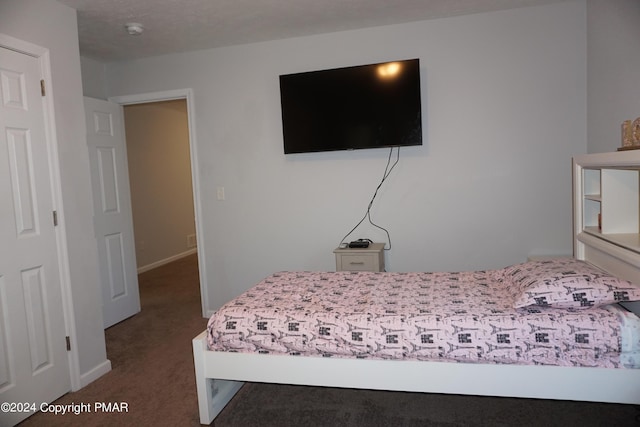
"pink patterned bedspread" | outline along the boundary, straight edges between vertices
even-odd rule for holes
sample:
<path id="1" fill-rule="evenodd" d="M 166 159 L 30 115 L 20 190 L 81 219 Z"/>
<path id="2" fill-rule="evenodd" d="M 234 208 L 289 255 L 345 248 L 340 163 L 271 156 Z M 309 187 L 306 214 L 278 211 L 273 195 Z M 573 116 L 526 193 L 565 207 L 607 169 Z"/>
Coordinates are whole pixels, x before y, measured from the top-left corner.
<path id="1" fill-rule="evenodd" d="M 542 307 L 513 308 L 513 298 L 501 280 L 501 270 L 452 273 L 282 272 L 274 274 L 222 307 L 208 322 L 208 342 L 210 350 L 333 357 L 429 360 L 486 363 L 619 367 L 620 335 L 618 316 L 603 307 L 576 311 Z"/>

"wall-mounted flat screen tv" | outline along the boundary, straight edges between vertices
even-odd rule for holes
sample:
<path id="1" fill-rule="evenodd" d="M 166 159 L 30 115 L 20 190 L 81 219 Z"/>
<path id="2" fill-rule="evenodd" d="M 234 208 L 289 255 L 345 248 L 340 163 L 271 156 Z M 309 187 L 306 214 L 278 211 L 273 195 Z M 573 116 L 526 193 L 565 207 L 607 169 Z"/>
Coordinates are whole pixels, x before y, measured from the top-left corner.
<path id="1" fill-rule="evenodd" d="M 280 75 L 280 84 L 284 147 L 285 154 L 387 147 L 422 145 L 421 100 L 419 59 L 398 61 L 284 75 Z"/>

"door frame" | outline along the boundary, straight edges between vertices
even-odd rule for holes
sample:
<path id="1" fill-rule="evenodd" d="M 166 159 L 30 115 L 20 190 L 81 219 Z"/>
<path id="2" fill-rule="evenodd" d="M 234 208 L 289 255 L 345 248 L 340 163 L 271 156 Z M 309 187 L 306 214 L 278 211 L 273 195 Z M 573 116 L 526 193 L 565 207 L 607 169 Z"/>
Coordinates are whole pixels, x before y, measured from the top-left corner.
<path id="1" fill-rule="evenodd" d="M 206 303 L 208 300 L 207 278 L 205 248 L 201 243 L 203 239 L 202 209 L 201 208 L 199 173 L 195 127 L 195 110 L 192 88 L 181 89 L 128 95 L 108 97 L 108 100 L 123 106 L 128 105 L 166 101 L 184 99 L 186 102 L 189 139 L 192 187 L 194 206 L 196 241 L 198 242 L 197 250 L 202 314 L 204 318 L 207 314 Z"/>
<path id="2" fill-rule="evenodd" d="M 83 386 L 81 376 L 77 343 L 77 332 L 75 326 L 75 314 L 73 306 L 67 236 L 64 215 L 60 166 L 56 128 L 54 101 L 54 94 L 51 68 L 50 53 L 48 49 L 35 44 L 0 33 L 0 47 L 36 58 L 39 62 L 41 74 L 47 85 L 47 96 L 42 97 L 44 116 L 45 139 L 47 146 L 52 198 L 52 207 L 57 212 L 59 221 L 58 226 L 54 227 L 57 250 L 58 265 L 62 299 L 62 307 L 65 325 L 65 333 L 70 339 L 70 350 L 67 352 L 71 391 L 79 390 Z"/>

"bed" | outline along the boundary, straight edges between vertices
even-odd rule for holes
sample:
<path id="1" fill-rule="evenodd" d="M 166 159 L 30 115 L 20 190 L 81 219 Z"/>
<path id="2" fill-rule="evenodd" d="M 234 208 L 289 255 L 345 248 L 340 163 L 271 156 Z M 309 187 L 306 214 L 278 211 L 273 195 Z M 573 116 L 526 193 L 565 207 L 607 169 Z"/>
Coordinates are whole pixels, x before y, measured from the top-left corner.
<path id="1" fill-rule="evenodd" d="M 640 404 L 640 320 L 635 314 L 640 315 L 640 252 L 576 231 L 574 257 L 528 262 L 496 270 L 456 273 L 334 273 L 281 272 L 267 278 L 222 308 L 210 319 L 208 328 L 192 340 L 200 418 L 201 424 L 210 424 L 245 382 L 257 382 L 401 391 Z M 364 291 L 383 293 L 382 303 L 374 309 Z M 293 311 L 284 313 L 279 305 L 289 295 L 295 295 Z M 256 301 L 263 301 L 258 310 L 275 309 L 277 313 L 262 311 L 243 317 Z M 313 312 L 322 316 L 308 322 L 314 332 L 304 331 L 305 316 Z M 443 304 L 449 312 L 442 314 L 432 301 L 439 298 L 448 300 Z M 421 322 L 431 315 L 441 322 L 433 328 Z M 445 296 L 431 298 L 436 286 L 446 286 Z M 395 292 L 415 295 L 414 299 L 387 298 Z M 336 316 L 334 305 L 352 309 Z M 330 296 L 321 297 L 315 294 L 324 288 L 330 289 Z M 328 340 L 339 330 L 347 333 L 335 341 Z M 291 293 L 296 281 L 307 285 Z M 383 322 L 371 328 L 372 316 Z M 369 330 L 378 328 L 379 335 L 367 335 Z M 462 306 L 467 298 L 476 307 Z M 548 325 L 549 318 L 564 324 Z M 513 316 L 517 325 L 504 323 Z M 278 333 L 272 328 L 279 323 L 281 328 Z M 499 289 L 496 296 L 489 288 Z M 490 341 L 482 341 L 484 332 Z"/>
<path id="2" fill-rule="evenodd" d="M 619 301 L 640 300 L 640 287 L 599 272 L 591 263 L 560 258 L 552 260 L 528 262 L 499 270 L 455 273 L 280 272 L 270 276 L 225 306 L 210 319 L 208 329 L 193 340 L 201 423 L 209 424 L 245 381 L 424 392 L 578 400 L 640 404 L 640 379 L 639 344 L 640 319 L 617 307 Z M 582 286 L 576 277 L 588 277 L 591 283 L 602 282 L 602 295 L 588 294 L 594 288 Z M 530 278 L 546 275 L 556 277 L 551 289 L 546 278 L 541 279 L 544 289 L 532 287 Z M 621 347 L 628 349 L 623 358 L 619 352 L 621 339 L 635 330 L 637 334 Z M 630 318 L 630 331 L 619 330 L 616 325 L 624 318 Z M 294 304 L 291 311 L 281 309 L 288 295 Z M 520 297 L 520 309 L 509 308 Z M 569 294 L 568 302 L 560 299 Z"/>

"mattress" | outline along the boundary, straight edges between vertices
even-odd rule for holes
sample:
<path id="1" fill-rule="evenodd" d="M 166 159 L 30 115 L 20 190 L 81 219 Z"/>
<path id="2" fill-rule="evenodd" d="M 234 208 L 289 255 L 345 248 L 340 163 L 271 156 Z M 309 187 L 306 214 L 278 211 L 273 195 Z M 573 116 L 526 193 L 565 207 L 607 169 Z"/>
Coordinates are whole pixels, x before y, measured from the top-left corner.
<path id="1" fill-rule="evenodd" d="M 640 366 L 638 350 L 640 322 L 636 316 L 612 305 L 581 310 L 532 306 L 513 309 L 513 295 L 504 282 L 503 269 L 467 272 L 413 272 L 409 273 L 371 272 L 281 272 L 273 274 L 225 305 L 210 318 L 208 324 L 209 350 L 306 356 L 420 360 L 478 363 L 608 367 L 613 368 Z"/>

